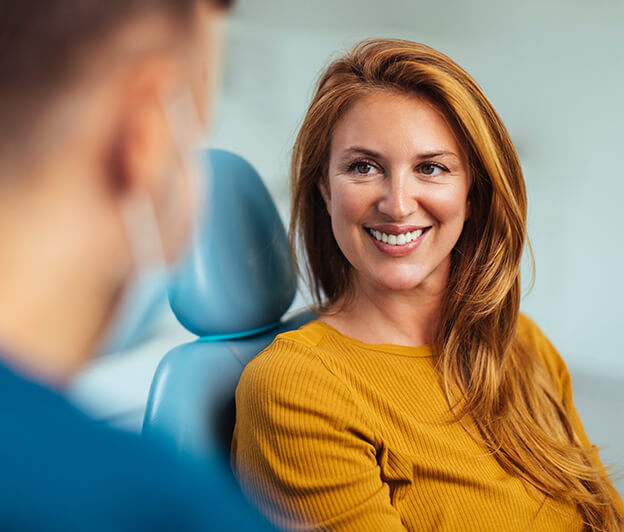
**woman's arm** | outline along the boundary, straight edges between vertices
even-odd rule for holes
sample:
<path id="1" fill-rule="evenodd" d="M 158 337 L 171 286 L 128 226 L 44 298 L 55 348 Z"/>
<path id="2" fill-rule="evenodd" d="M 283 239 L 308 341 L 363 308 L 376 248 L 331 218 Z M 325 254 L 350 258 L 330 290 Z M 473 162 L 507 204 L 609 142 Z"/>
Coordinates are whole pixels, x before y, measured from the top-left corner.
<path id="1" fill-rule="evenodd" d="M 596 465 L 604 470 L 605 468 L 599 456 L 598 448 L 592 445 L 586 433 L 582 422 L 573 402 L 573 397 L 572 380 L 565 362 L 561 359 L 557 353 L 560 363 L 560 369 L 559 374 L 562 390 L 562 402 L 569 414 L 571 423 L 578 437 L 583 445 L 588 448 L 593 448 L 591 458 Z M 613 498 L 620 507 L 620 511 L 624 514 L 624 503 L 610 479 L 609 482 L 609 490 L 613 493 Z"/>
<path id="2" fill-rule="evenodd" d="M 521 332 L 529 341 L 552 376 L 562 399 L 562 403 L 567 412 L 574 431 L 584 447 L 593 449 L 591 453 L 591 458 L 595 465 L 604 469 L 599 455 L 598 448 L 592 445 L 586 433 L 582 422 L 574 404 L 572 381 L 567 365 L 557 350 L 547 337 L 533 321 L 525 315 L 521 315 L 519 325 Z M 624 514 L 624 503 L 610 480 L 609 488 L 613 495 L 617 505 L 620 505 L 621 510 Z"/>
<path id="3" fill-rule="evenodd" d="M 389 486 L 381 480 L 372 433 L 349 388 L 326 368 L 318 357 L 308 348 L 290 340 L 279 340 L 251 362 L 243 373 L 236 395 L 237 420 L 232 451 L 233 467 L 246 493 L 272 521 L 281 527 L 298 530 L 355 531 L 404 531 L 399 514 L 390 502 Z"/>

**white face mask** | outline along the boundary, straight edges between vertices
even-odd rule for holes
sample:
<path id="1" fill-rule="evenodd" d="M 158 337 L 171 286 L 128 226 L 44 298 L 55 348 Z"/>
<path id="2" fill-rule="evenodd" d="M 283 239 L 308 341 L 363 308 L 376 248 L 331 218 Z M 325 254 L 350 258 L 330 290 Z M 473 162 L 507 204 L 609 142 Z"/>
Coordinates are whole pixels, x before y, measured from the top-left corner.
<path id="1" fill-rule="evenodd" d="M 137 344 L 150 332 L 149 326 L 162 309 L 167 297 L 167 288 L 172 267 L 167 264 L 163 239 L 153 203 L 148 194 L 137 192 L 126 199 L 122 207 L 122 215 L 128 237 L 134 264 L 133 274 L 127 282 L 115 315 L 111 320 L 108 330 L 97 354 L 123 351 Z M 194 145 L 197 132 L 201 130 L 190 91 L 184 91 L 174 99 L 163 100 L 162 106 L 180 162 L 183 178 L 187 180 L 187 189 L 191 198 L 190 228 L 191 233 L 189 242 L 195 237 L 205 202 L 203 190 L 207 179 L 211 179 L 210 170 L 203 164 L 201 173 L 194 157 L 187 155 L 193 151 L 187 148 Z M 167 209 L 165 220 L 171 220 L 178 216 L 187 216 L 184 190 L 185 183 L 179 181 L 179 175 L 171 178 L 165 196 L 171 204 Z M 185 255 L 183 249 L 177 259 Z"/>

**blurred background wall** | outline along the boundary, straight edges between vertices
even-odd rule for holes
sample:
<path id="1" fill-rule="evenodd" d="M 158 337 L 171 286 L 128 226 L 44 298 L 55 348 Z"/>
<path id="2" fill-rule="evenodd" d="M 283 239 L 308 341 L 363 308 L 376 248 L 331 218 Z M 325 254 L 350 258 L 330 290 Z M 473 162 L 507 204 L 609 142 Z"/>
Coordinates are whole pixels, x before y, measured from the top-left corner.
<path id="1" fill-rule="evenodd" d="M 210 145 L 241 153 L 260 171 L 286 222 L 288 218 L 288 163 L 293 140 L 322 68 L 363 37 L 397 37 L 421 42 L 443 51 L 466 69 L 484 89 L 505 122 L 518 149 L 527 182 L 529 201 L 529 230 L 535 256 L 536 281 L 521 307 L 539 323 L 566 360 L 573 375 L 577 405 L 592 440 L 605 448 L 602 458 L 624 470 L 624 341 L 623 284 L 624 238 L 621 227 L 624 196 L 624 99 L 624 1 L 532 0 L 521 2 L 506 0 L 437 0 L 426 2 L 414 0 L 239 0 L 230 20 L 223 86 Z M 101 413 L 115 405 L 119 424 L 129 415 L 126 425 L 136 429 L 155 365 L 169 347 L 187 336 L 169 315 L 158 336 L 132 353 L 93 363 L 74 386 L 77 398 Z M 306 301 L 305 290 L 295 303 L 301 305 Z M 617 486 L 624 492 L 624 481 Z"/>

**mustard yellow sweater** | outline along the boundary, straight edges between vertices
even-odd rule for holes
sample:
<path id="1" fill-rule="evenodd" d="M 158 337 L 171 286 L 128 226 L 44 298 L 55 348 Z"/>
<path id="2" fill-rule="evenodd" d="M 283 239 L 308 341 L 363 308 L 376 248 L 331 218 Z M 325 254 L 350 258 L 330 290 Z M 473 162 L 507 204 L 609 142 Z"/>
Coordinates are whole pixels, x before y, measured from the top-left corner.
<path id="1" fill-rule="evenodd" d="M 367 532 L 430 530 L 443 531 L 582 531 L 581 519 L 573 506 L 539 497 L 520 480 L 507 474 L 488 451 L 458 423 L 449 423 L 449 406 L 432 363 L 431 349 L 427 346 L 417 348 L 391 345 L 369 345 L 347 337 L 318 320 L 297 330 L 279 335 L 271 345 L 246 366 L 236 393 L 237 419 L 232 448 L 232 464 L 246 494 L 276 524 L 285 529 Z M 573 405 L 570 375 L 558 353 L 533 322 L 522 316 L 518 328 L 545 363 L 570 412 L 576 430 L 585 444 L 590 445 Z"/>

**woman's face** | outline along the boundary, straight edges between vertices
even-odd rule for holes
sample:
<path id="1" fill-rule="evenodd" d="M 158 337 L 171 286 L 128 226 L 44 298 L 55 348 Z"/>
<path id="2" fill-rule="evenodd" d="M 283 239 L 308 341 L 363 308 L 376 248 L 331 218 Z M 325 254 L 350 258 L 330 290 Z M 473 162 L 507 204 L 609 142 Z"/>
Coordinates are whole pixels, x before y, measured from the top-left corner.
<path id="1" fill-rule="evenodd" d="M 430 103 L 417 97 L 380 91 L 360 98 L 338 122 L 331 141 L 328 180 L 320 186 L 331 220 L 334 236 L 341 250 L 354 269 L 358 283 L 372 284 L 378 289 L 393 291 L 410 290 L 421 285 L 441 289 L 447 285 L 451 251 L 457 242 L 469 212 L 468 196 L 470 181 L 467 163 L 451 128 L 440 111 Z"/>

